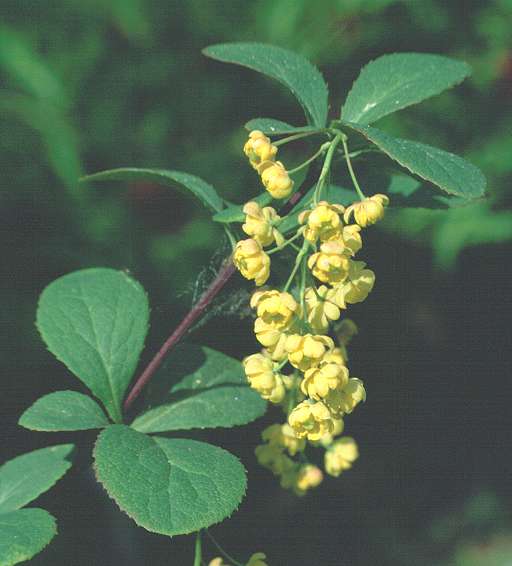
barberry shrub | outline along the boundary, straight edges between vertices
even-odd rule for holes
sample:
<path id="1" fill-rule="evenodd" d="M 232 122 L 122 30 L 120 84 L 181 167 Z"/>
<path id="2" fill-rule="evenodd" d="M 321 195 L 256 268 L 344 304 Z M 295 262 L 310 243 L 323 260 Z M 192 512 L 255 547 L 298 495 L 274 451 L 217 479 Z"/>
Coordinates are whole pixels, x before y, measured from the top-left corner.
<path id="1" fill-rule="evenodd" d="M 224 449 L 202 441 L 179 437 L 179 431 L 241 426 L 261 417 L 270 403 L 277 422 L 261 431 L 262 444 L 254 448 L 258 461 L 299 497 L 321 484 L 324 474 L 337 477 L 354 466 L 360 451 L 354 438 L 343 434 L 351 414 L 366 398 L 366 384 L 349 372 L 348 344 L 357 332 L 357 324 L 345 315 L 352 304 L 364 301 L 374 286 L 377 277 L 361 258 L 366 230 L 383 218 L 387 207 L 458 207 L 484 195 L 485 179 L 478 169 L 460 157 L 422 143 L 396 138 L 371 125 L 381 118 L 455 86 L 471 73 L 467 64 L 436 55 L 411 53 L 386 55 L 367 64 L 356 79 L 340 111 L 329 109 L 327 86 L 320 72 L 303 57 L 278 47 L 253 43 L 213 45 L 203 52 L 213 59 L 248 67 L 279 81 L 296 97 L 305 112 L 305 125 L 295 126 L 273 118 L 254 118 L 245 125 L 250 134 L 242 150 L 254 172 L 254 184 L 264 189 L 256 197 L 234 206 L 207 182 L 191 174 L 173 170 L 123 168 L 96 173 L 83 179 L 85 183 L 116 181 L 151 181 L 191 193 L 224 228 L 233 250 L 210 285 L 139 376 L 133 381 L 150 322 L 149 298 L 140 284 L 126 273 L 106 268 L 86 269 L 62 276 L 42 291 L 37 312 L 37 327 L 50 352 L 89 390 L 91 396 L 73 390 L 52 392 L 39 399 L 23 413 L 18 423 L 29 430 L 53 432 L 99 429 L 93 452 L 95 476 L 118 506 L 143 529 L 167 536 L 195 533 L 194 566 L 203 564 L 202 533 L 212 537 L 206 528 L 227 518 L 237 509 L 247 489 L 245 469 L 237 457 Z M 69 469 L 72 444 L 41 449 L 5 463 L 0 469 L 0 564 L 7 566 L 27 560 L 44 548 L 56 533 L 55 520 L 45 510 L 23 507 L 53 485 Z M 182 339 L 237 270 L 256 287 L 248 300 L 254 315 L 255 352 L 240 352 L 240 360 Z M 265 566 L 268 559 L 258 551 L 243 563 L 227 556 L 210 560 L 212 566 L 228 563 Z M 142 410 L 134 416 L 133 403 L 144 390 Z M 172 438 L 160 435 L 172 431 Z"/>

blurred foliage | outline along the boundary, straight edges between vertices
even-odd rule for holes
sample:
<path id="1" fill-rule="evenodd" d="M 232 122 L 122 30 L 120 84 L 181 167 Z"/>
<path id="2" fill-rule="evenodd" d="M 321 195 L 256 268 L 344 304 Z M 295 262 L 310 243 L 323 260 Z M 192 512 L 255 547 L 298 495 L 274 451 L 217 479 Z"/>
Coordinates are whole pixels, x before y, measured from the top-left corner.
<path id="1" fill-rule="evenodd" d="M 171 168 L 191 172 L 212 183 L 225 198 L 240 203 L 261 190 L 241 155 L 244 122 L 253 117 L 268 116 L 302 125 L 301 111 L 281 87 L 246 70 L 221 65 L 204 58 L 199 51 L 210 43 L 245 40 L 274 43 L 301 52 L 321 67 L 334 94 L 333 118 L 362 65 L 381 54 L 399 51 L 435 52 L 466 60 L 475 70 L 471 79 L 453 91 L 379 121 L 391 134 L 426 142 L 467 157 L 482 168 L 489 181 L 488 198 L 469 206 L 442 210 L 415 209 L 392 211 L 382 228 L 397 245 L 401 238 L 432 247 L 435 266 L 452 269 L 460 253 L 469 246 L 496 244 L 512 240 L 512 31 L 512 2 L 508 0 L 316 0 L 265 0 L 249 3 L 242 0 L 154 0 L 50 0 L 3 0 L 0 5 L 0 146 L 2 173 L 0 192 L 4 270 L 0 323 L 9 330 L 5 342 L 5 387 L 35 386 L 45 354 L 33 327 L 36 297 L 45 284 L 67 271 L 94 265 L 130 269 L 141 278 L 168 329 L 210 277 L 225 245 L 221 227 L 211 222 L 207 214 L 182 195 L 151 184 L 80 185 L 77 181 L 82 174 L 123 166 Z M 511 564 L 510 522 L 488 497 L 473 509 L 491 509 L 484 537 L 478 538 L 483 518 L 470 519 L 471 507 L 433 526 L 421 545 L 443 549 L 434 557 L 415 544 L 399 542 L 395 529 L 382 536 L 388 550 L 383 563 L 468 566 Z M 15 370 L 23 364 L 32 384 L 20 382 Z M 422 279 L 414 250 L 407 248 L 408 258 Z M 393 302 L 395 288 L 383 281 L 383 289 Z"/>

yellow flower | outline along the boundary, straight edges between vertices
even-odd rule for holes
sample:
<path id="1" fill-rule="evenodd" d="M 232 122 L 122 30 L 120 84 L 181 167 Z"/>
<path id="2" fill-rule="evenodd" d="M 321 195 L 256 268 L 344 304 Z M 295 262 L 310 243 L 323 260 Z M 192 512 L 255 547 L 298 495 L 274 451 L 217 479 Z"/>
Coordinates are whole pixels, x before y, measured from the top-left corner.
<path id="1" fill-rule="evenodd" d="M 287 354 L 285 347 L 288 336 L 286 333 L 265 322 L 262 318 L 256 318 L 254 325 L 254 331 L 257 339 L 269 352 L 273 360 L 278 361 L 282 361 L 286 358 Z"/>
<path id="2" fill-rule="evenodd" d="M 262 444 L 255 447 L 255 453 L 258 463 L 265 468 L 270 470 L 276 475 L 280 475 L 283 471 L 289 467 L 289 462 L 294 462 L 284 454 L 281 447 L 271 444 Z"/>
<path id="3" fill-rule="evenodd" d="M 345 210 L 343 206 L 329 203 L 325 201 L 320 201 L 314 210 L 310 211 L 305 211 L 300 214 L 299 219 L 300 223 L 308 222 L 304 234 L 304 238 L 313 243 L 319 238 L 323 242 L 340 236 L 340 230 L 342 226 L 340 216 Z"/>
<path id="4" fill-rule="evenodd" d="M 331 390 L 342 389 L 347 385 L 349 378 L 349 373 L 347 368 L 343 365 L 335 363 L 326 363 L 322 362 L 319 366 L 306 370 L 303 380 L 301 384 L 301 389 L 304 394 L 314 399 L 319 400 L 325 398 Z"/>
<path id="5" fill-rule="evenodd" d="M 361 227 L 356 224 L 344 226 L 341 233 L 341 238 L 343 241 L 346 249 L 346 253 L 348 253 L 352 256 L 356 254 L 360 250 L 362 246 L 362 239 L 360 233 Z"/>
<path id="6" fill-rule="evenodd" d="M 334 342 L 329 336 L 307 334 L 303 336 L 297 334 L 293 334 L 287 337 L 285 346 L 290 363 L 299 370 L 304 371 L 319 364 L 326 352 L 334 347 Z"/>
<path id="7" fill-rule="evenodd" d="M 274 226 L 280 219 L 276 211 L 271 207 L 267 207 L 261 208 L 257 202 L 250 201 L 244 205 L 243 210 L 246 215 L 245 222 L 242 226 L 243 231 L 248 235 L 252 237 L 260 243 L 263 247 L 271 245 L 275 239 L 276 245 L 282 245 L 284 238 L 278 230 Z"/>
<path id="8" fill-rule="evenodd" d="M 343 432 L 344 428 L 344 423 L 343 419 L 339 418 L 334 420 L 334 427 L 332 432 L 325 435 L 316 443 L 312 443 L 316 445 L 320 444 L 325 448 L 330 446 L 333 442 L 336 436 L 339 436 Z"/>
<path id="9" fill-rule="evenodd" d="M 263 250 L 260 243 L 253 239 L 248 239 L 237 242 L 233 257 L 233 261 L 236 267 L 245 279 L 254 279 L 257 286 L 263 285 L 267 280 L 270 274 L 270 258 Z"/>
<path id="10" fill-rule="evenodd" d="M 366 392 L 362 381 L 357 378 L 350 378 L 347 383 L 343 388 L 331 390 L 324 399 L 324 401 L 333 414 L 338 415 L 351 413 L 360 402 L 366 400 Z"/>
<path id="11" fill-rule="evenodd" d="M 291 456 L 303 451 L 306 444 L 305 440 L 297 437 L 294 431 L 286 422 L 285 424 L 275 424 L 268 427 L 262 432 L 262 438 L 268 442 L 271 445 L 286 449 Z"/>
<path id="12" fill-rule="evenodd" d="M 259 552 L 252 555 L 246 565 L 247 566 L 268 566 L 268 565 L 265 561 L 267 556 L 263 553 Z"/>
<path id="13" fill-rule="evenodd" d="M 222 558 L 218 557 L 216 558 L 213 559 L 213 560 L 209 562 L 208 566 L 229 566 L 228 564 L 224 563 Z"/>
<path id="14" fill-rule="evenodd" d="M 351 468 L 353 463 L 359 456 L 357 444 L 353 438 L 349 437 L 343 437 L 332 444 L 325 453 L 324 462 L 326 472 L 334 477 L 338 477 L 342 472 Z"/>
<path id="15" fill-rule="evenodd" d="M 346 303 L 353 304 L 364 301 L 373 288 L 375 280 L 375 275 L 373 271 L 365 268 L 366 262 L 350 260 L 347 280 L 334 288 L 333 299 L 340 308 L 346 308 Z"/>
<path id="16" fill-rule="evenodd" d="M 340 310 L 334 300 L 333 290 L 323 285 L 317 289 L 311 288 L 306 289 L 305 294 L 305 303 L 308 321 L 314 331 L 319 333 L 323 333 L 327 331 L 330 321 L 337 320 L 340 316 Z"/>
<path id="17" fill-rule="evenodd" d="M 261 176 L 262 183 L 274 199 L 282 199 L 288 197 L 292 190 L 294 184 L 284 166 L 281 162 L 266 161 L 259 166 L 258 170 Z"/>
<path id="18" fill-rule="evenodd" d="M 343 282 L 348 277 L 349 260 L 344 253 L 346 248 L 341 240 L 332 240 L 322 244 L 319 252 L 312 254 L 308 260 L 308 266 L 316 278 L 325 283 L 333 285 Z"/>
<path id="19" fill-rule="evenodd" d="M 256 309 L 257 315 L 267 325 L 279 330 L 283 330 L 289 328 L 293 320 L 294 315 L 298 309 L 298 305 L 292 295 L 286 292 L 281 292 L 277 290 L 269 290 L 265 291 L 258 291 L 253 294 L 251 298 L 250 305 L 253 309 Z"/>
<path id="20" fill-rule="evenodd" d="M 273 161 L 277 152 L 277 147 L 271 144 L 271 140 L 258 130 L 250 132 L 248 141 L 245 144 L 243 150 L 246 156 L 248 157 L 251 164 L 254 169 L 258 169 L 258 167 L 262 162 L 269 161 Z"/>
<path id="21" fill-rule="evenodd" d="M 309 489 L 317 487 L 322 482 L 323 478 L 322 471 L 318 467 L 311 464 L 305 464 L 299 467 L 294 488 L 295 493 L 298 495 L 304 495 Z"/>
<path id="22" fill-rule="evenodd" d="M 345 223 L 348 223 L 351 215 L 353 214 L 355 220 L 359 226 L 364 227 L 375 223 L 379 220 L 383 218 L 385 212 L 385 208 L 389 203 L 389 198 L 385 195 L 381 194 L 377 194 L 351 205 L 345 210 L 344 219 Z"/>
<path id="23" fill-rule="evenodd" d="M 251 387 L 260 393 L 263 398 L 277 404 L 282 401 L 285 395 L 285 389 L 282 378 L 276 371 L 275 364 L 271 359 L 261 354 L 254 354 L 247 357 L 243 360 L 243 364 L 246 375 Z"/>
<path id="24" fill-rule="evenodd" d="M 288 421 L 295 433 L 300 438 L 306 438 L 312 441 L 320 440 L 324 435 L 333 431 L 334 425 L 334 419 L 326 405 L 320 401 L 315 402 L 308 400 L 301 403 L 294 408 L 288 417 Z"/>

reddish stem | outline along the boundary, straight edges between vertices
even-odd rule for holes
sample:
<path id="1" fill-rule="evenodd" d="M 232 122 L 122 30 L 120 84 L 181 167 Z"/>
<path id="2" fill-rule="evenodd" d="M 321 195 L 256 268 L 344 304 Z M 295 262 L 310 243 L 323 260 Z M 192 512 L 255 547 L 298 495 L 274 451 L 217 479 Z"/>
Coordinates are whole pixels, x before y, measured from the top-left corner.
<path id="1" fill-rule="evenodd" d="M 222 289 L 236 270 L 233 263 L 230 255 L 225 261 L 223 266 L 216 277 L 211 284 L 162 346 L 136 381 L 128 395 L 124 403 L 124 411 L 128 410 L 161 365 L 165 357 L 169 352 L 183 337 L 192 325 L 203 313 L 208 306 Z M 280 215 L 284 216 L 289 213 L 294 206 L 299 202 L 304 195 L 303 191 L 299 190 L 290 198 L 280 211 Z M 311 167 L 308 176 L 302 186 L 307 186 L 309 179 L 313 177 L 316 173 L 316 167 Z"/>
<path id="2" fill-rule="evenodd" d="M 224 264 L 214 280 L 197 302 L 165 342 L 137 380 L 134 385 L 125 401 L 124 406 L 125 411 L 129 409 L 132 404 L 140 394 L 142 390 L 149 381 L 160 366 L 168 352 L 179 342 L 194 322 L 201 316 L 204 311 L 228 281 L 235 271 L 235 268 L 230 256 Z"/>

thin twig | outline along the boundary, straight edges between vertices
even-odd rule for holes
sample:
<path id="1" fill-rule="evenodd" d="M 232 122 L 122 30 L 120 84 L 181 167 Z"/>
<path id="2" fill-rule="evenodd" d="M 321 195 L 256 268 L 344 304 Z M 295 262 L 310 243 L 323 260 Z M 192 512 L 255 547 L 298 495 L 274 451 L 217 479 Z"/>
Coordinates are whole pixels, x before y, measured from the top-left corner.
<path id="1" fill-rule="evenodd" d="M 165 358 L 172 348 L 177 345 L 187 332 L 195 321 L 199 319 L 207 308 L 229 280 L 236 270 L 231 255 L 225 259 L 222 267 L 216 277 L 200 298 L 164 343 L 135 382 L 124 403 L 124 410 L 127 412 L 134 402 L 162 364 Z M 318 172 L 317 167 L 311 167 L 301 189 L 294 193 L 291 198 L 287 201 L 279 212 L 281 216 L 286 216 L 301 199 L 304 195 L 306 191 L 306 187 L 317 176 Z"/>

